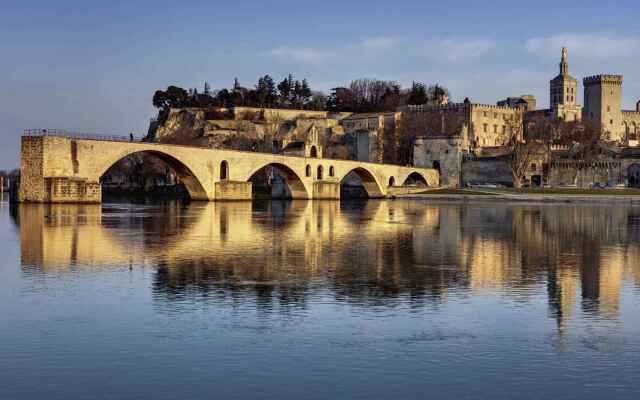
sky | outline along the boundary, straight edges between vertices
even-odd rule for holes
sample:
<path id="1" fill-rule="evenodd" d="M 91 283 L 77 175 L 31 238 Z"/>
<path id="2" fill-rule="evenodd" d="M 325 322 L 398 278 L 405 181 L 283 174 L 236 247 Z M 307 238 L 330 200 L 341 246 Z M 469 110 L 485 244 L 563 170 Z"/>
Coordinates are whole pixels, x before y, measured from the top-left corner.
<path id="1" fill-rule="evenodd" d="M 279 81 L 289 73 L 309 80 L 313 89 L 327 90 L 357 78 L 393 79 L 408 87 L 413 80 L 441 84 L 449 88 L 454 102 L 469 97 L 472 101 L 492 104 L 505 97 L 526 94 L 536 95 L 539 109 L 549 105 L 548 82 L 557 74 L 561 46 L 568 47 L 571 74 L 579 79 L 600 73 L 624 74 L 623 107 L 631 109 L 640 97 L 640 4 L 637 0 L 601 1 L 451 1 L 401 0 L 393 1 L 326 0 L 313 2 L 295 1 L 162 1 L 65 1 L 2 0 L 0 12 L 0 170 L 19 167 L 20 135 L 26 128 L 56 128 L 100 134 L 143 135 L 156 112 L 150 103 L 154 91 L 171 85 L 202 88 L 206 80 L 214 88 L 229 87 L 237 76 L 243 86 L 253 86 L 260 75 L 269 74 Z"/>

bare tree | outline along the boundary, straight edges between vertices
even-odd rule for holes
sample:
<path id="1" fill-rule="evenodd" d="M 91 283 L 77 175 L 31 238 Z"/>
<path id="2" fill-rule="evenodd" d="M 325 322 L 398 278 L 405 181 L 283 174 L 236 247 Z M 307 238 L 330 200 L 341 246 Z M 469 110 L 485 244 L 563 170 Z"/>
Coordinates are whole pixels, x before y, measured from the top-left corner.
<path id="1" fill-rule="evenodd" d="M 522 187 L 526 172 L 532 162 L 539 159 L 542 153 L 546 152 L 546 145 L 542 139 L 539 140 L 533 139 L 528 142 L 525 139 L 523 118 L 522 113 L 518 112 L 505 119 L 505 124 L 509 137 L 509 143 L 510 149 L 509 162 L 513 180 L 514 187 L 518 188 Z"/>

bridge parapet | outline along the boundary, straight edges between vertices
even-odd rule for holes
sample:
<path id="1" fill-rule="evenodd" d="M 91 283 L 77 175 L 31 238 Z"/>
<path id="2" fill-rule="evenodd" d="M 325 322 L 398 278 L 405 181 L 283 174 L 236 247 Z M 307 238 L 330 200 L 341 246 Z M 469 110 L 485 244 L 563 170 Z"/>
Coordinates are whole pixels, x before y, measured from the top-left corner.
<path id="1" fill-rule="evenodd" d="M 141 140 L 134 136 L 133 141 L 130 136 L 112 135 L 108 135 L 80 132 L 74 132 L 63 129 L 57 129 L 55 128 L 51 129 L 45 128 L 47 129 L 25 129 L 23 132 L 23 136 L 31 136 L 38 137 L 49 136 L 66 138 L 70 139 L 91 140 L 105 141 L 128 142 L 132 141 L 137 142 Z"/>

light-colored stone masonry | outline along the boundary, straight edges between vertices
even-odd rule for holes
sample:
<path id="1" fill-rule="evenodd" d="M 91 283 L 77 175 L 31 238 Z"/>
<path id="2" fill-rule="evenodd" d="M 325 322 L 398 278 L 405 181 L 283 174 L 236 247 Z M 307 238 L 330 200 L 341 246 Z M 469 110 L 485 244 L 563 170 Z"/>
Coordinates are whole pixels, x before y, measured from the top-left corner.
<path id="1" fill-rule="evenodd" d="M 308 199 L 339 198 L 339 184 L 352 171 L 359 176 L 370 197 L 386 197 L 389 193 L 389 183 L 393 181 L 393 186 L 403 185 L 409 176 L 415 172 L 431 187 L 439 186 L 439 173 L 434 169 L 409 167 L 344 160 L 286 156 L 282 155 L 137 142 L 110 141 L 52 136 L 24 136 L 22 140 L 20 202 L 90 202 L 97 203 L 101 201 L 100 178 L 115 163 L 126 156 L 140 152 L 152 153 L 173 168 L 194 200 L 247 200 L 251 194 L 251 178 L 259 170 L 270 165 L 282 172 L 293 198 Z"/>

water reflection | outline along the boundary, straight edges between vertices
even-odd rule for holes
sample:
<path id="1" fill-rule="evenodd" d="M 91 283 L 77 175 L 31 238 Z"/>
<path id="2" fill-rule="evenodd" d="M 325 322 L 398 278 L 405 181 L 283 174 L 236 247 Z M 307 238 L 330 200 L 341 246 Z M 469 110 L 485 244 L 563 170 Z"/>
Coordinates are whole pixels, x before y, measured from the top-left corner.
<path id="1" fill-rule="evenodd" d="M 438 306 L 456 298 L 485 295 L 505 297 L 514 302 L 529 302 L 542 291 L 547 297 L 549 315 L 556 320 L 559 333 L 577 311 L 599 318 L 614 319 L 619 318 L 621 289 L 626 282 L 636 288 L 640 285 L 640 208 L 587 205 L 515 205 L 496 207 L 492 204 L 469 205 L 398 201 L 343 202 L 190 203 L 171 202 L 152 206 L 126 205 L 21 205 L 11 209 L 13 219 L 20 228 L 22 271 L 28 277 L 87 269 L 152 267 L 154 299 L 163 304 L 184 300 L 216 303 L 252 300 L 259 311 L 303 307 L 314 296 L 330 295 L 336 301 L 367 307 L 406 304 L 415 309 Z"/>

